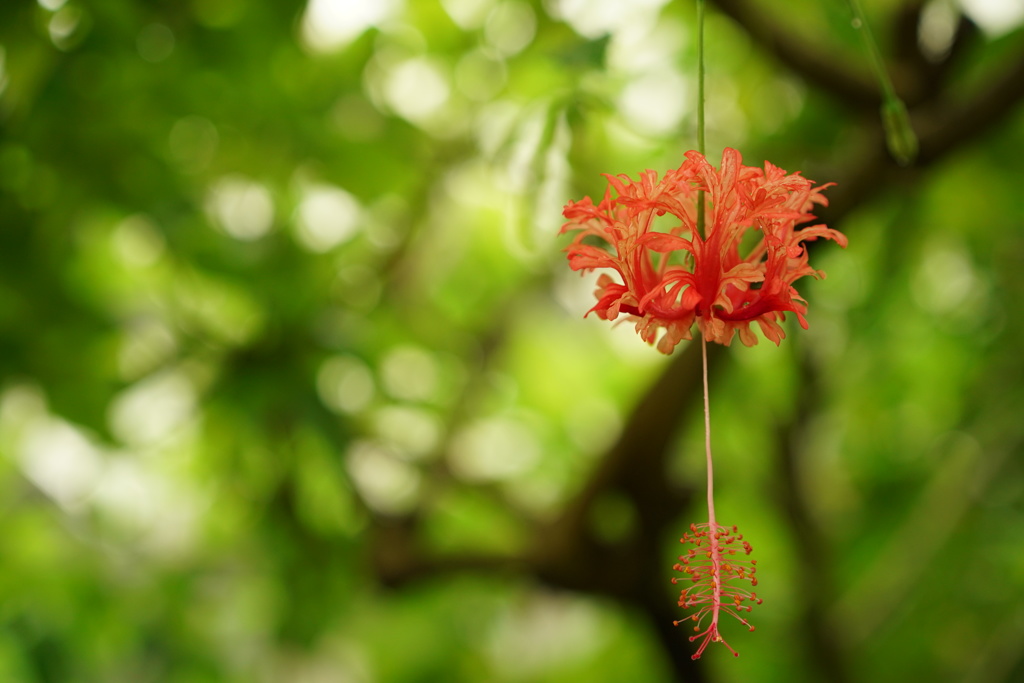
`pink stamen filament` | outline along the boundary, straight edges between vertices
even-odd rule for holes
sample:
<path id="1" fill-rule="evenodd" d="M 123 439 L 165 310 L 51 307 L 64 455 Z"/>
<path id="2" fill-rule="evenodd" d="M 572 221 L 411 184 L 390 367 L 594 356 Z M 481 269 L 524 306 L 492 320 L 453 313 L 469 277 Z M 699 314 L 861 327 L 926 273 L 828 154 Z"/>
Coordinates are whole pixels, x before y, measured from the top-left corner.
<path id="1" fill-rule="evenodd" d="M 710 640 L 724 642 L 718 632 L 718 622 L 721 605 L 721 594 L 719 536 L 715 513 L 713 491 L 713 468 L 711 444 L 707 349 L 706 336 L 701 334 L 703 387 L 707 478 L 708 527 L 709 533 L 712 583 L 711 608 L 711 623 L 707 632 L 707 636 L 694 657 L 699 657 Z"/>

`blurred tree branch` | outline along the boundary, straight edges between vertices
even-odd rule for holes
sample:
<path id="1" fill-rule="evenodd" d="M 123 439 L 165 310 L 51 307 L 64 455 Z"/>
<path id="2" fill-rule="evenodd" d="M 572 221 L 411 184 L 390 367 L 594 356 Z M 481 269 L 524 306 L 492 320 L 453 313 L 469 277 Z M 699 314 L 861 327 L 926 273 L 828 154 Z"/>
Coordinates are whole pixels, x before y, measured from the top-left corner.
<path id="1" fill-rule="evenodd" d="M 914 117 L 914 126 L 919 129 L 921 148 L 918 163 L 922 165 L 932 164 L 964 145 L 988 133 L 1018 107 L 1024 99 L 1024 44 L 1018 47 L 1015 59 L 995 69 L 984 77 L 974 96 L 965 98 L 962 91 L 957 90 L 937 96 L 920 107 L 921 114 Z"/>

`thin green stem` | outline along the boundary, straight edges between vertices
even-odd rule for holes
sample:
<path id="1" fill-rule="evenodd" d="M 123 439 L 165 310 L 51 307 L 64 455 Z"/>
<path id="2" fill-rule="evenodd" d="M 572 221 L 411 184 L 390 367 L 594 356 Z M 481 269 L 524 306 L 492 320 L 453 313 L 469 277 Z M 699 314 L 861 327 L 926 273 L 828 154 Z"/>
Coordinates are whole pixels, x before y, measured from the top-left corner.
<path id="1" fill-rule="evenodd" d="M 705 131 L 705 74 L 704 51 L 704 28 L 705 0 L 697 0 L 697 45 L 698 77 L 697 110 L 697 150 L 702 156 L 706 156 Z M 697 205 L 697 230 L 700 237 L 705 237 L 705 208 L 704 191 L 699 191 Z"/>
<path id="2" fill-rule="evenodd" d="M 704 24 L 705 0 L 697 0 L 697 44 L 698 78 L 697 125 L 697 140 L 698 150 L 703 156 L 706 152 L 705 147 L 705 122 L 704 118 L 705 100 L 705 75 L 704 52 Z"/>
<path id="3" fill-rule="evenodd" d="M 854 28 L 859 30 L 862 36 L 869 55 L 869 61 L 883 91 L 884 100 L 888 102 L 899 100 L 892 83 L 877 45 L 865 16 L 858 0 L 847 0 L 854 17 Z"/>
<path id="4" fill-rule="evenodd" d="M 881 109 L 882 120 L 886 135 L 886 142 L 890 152 L 901 165 L 907 165 L 913 162 L 917 155 L 919 143 L 910 122 L 909 115 L 903 101 L 898 97 L 868 23 L 858 0 L 846 0 L 854 17 L 853 27 L 861 32 L 869 57 L 869 62 L 882 90 L 883 102 Z"/>

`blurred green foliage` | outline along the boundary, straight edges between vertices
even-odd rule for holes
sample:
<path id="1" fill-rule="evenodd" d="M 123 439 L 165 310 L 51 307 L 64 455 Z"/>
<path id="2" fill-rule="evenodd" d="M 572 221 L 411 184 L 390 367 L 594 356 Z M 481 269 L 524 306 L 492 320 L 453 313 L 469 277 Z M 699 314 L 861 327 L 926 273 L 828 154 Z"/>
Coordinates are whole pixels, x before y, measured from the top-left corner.
<path id="1" fill-rule="evenodd" d="M 921 165 L 900 171 L 884 156 L 871 77 L 841 2 L 713 2 L 708 24 L 708 142 L 712 159 L 726 146 L 839 186 L 832 191 L 849 247 L 814 254 L 829 279 L 808 284 L 811 326 L 782 344 L 730 349 L 712 385 L 722 513 L 753 540 L 763 573 L 757 633 L 730 638 L 743 657 L 711 651 L 696 669 L 680 669 L 692 649 L 681 628 L 673 646 L 655 635 L 662 616 L 612 591 L 565 591 L 537 559 L 566 540 L 553 534 L 593 489 L 584 525 L 609 546 L 656 534 L 664 564 L 651 569 L 669 612 L 676 601 L 669 579 L 677 530 L 647 529 L 634 499 L 599 487 L 602 462 L 667 362 L 631 331 L 583 318 L 593 285 L 565 268 L 557 235 L 564 202 L 605 191 L 601 174 L 673 169 L 694 144 L 693 3 L 536 0 L 187 0 L 6 0 L 0 13 L 0 680 L 17 682 L 394 681 L 745 681 L 1010 681 L 1024 678 L 1024 522 L 1022 317 L 1016 303 L 1024 294 L 1024 203 L 1020 191 L 1024 92 L 988 87 L 1023 58 L 1022 16 L 977 2 L 863 2 L 923 141 Z M 679 418 L 666 476 L 679 491 L 699 489 L 703 474 L 697 415 Z M 619 581 L 618 566 L 578 563 L 575 572 Z M 765 36 L 780 27 L 808 53 L 794 56 Z M 854 75 L 848 84 L 814 77 L 817 64 Z M 678 530 L 701 516 L 700 505 L 678 512 Z"/>

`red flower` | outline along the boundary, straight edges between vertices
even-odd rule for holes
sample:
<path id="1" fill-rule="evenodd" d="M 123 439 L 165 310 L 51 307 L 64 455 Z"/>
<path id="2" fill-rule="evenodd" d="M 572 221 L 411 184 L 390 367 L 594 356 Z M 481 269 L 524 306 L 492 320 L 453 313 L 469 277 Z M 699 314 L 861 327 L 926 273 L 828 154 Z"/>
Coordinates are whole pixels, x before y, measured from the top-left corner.
<path id="1" fill-rule="evenodd" d="M 691 339 L 691 326 L 696 320 L 705 339 L 728 345 L 737 331 L 742 342 L 748 346 L 758 343 L 749 323 L 756 322 L 766 337 L 777 344 L 786 336 L 779 323 L 791 311 L 806 329 L 806 304 L 792 284 L 806 274 L 821 278 L 825 274 L 810 267 L 803 243 L 824 236 L 846 247 L 846 236 L 821 224 L 795 230 L 796 225 L 813 220 L 813 204 L 828 204 L 822 192 L 828 185 L 814 187 L 811 181 L 766 162 L 764 169 L 742 165 L 740 152 L 727 147 L 718 171 L 699 152 L 688 151 L 680 168 L 667 172 L 659 182 L 656 172 L 648 170 L 635 182 L 627 176 L 608 176 L 609 186 L 602 201 L 596 206 L 589 197 L 567 204 L 563 213 L 568 220 L 561 232 L 579 231 L 566 250 L 572 270 L 614 269 L 622 278 L 621 284 L 605 272 L 599 277 L 594 310 L 601 319 L 614 320 L 624 313 L 636 321 L 636 329 L 644 340 L 653 344 L 662 328 L 659 350 L 669 354 L 680 340 Z M 706 195 L 706 218 L 704 236 L 697 230 L 697 204 L 701 191 Z M 655 228 L 655 219 L 669 214 L 677 220 L 664 231 Z M 750 230 L 760 233 L 750 246 L 743 239 Z"/>

